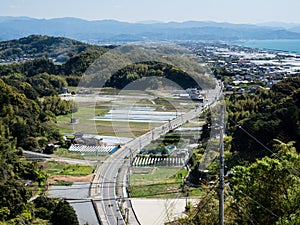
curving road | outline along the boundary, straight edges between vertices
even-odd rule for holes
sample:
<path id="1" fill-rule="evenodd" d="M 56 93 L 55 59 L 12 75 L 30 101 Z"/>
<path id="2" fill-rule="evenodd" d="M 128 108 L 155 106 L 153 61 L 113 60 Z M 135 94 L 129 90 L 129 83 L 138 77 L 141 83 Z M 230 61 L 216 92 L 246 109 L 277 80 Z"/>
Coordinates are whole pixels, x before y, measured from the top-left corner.
<path id="1" fill-rule="evenodd" d="M 128 187 L 127 180 L 128 172 L 130 165 L 130 159 L 135 157 L 139 150 L 160 137 L 190 120 L 196 117 L 206 109 L 211 106 L 215 105 L 222 92 L 222 89 L 219 82 L 215 90 L 210 90 L 207 94 L 208 101 L 201 108 L 200 106 L 186 113 L 179 116 L 165 124 L 150 131 L 126 144 L 96 168 L 95 176 L 91 186 L 90 193 L 91 198 L 93 198 L 102 224 L 116 225 L 126 224 L 119 209 L 121 209 L 128 219 L 130 224 L 140 224 L 132 208 L 131 203 L 128 197 L 126 188 Z"/>

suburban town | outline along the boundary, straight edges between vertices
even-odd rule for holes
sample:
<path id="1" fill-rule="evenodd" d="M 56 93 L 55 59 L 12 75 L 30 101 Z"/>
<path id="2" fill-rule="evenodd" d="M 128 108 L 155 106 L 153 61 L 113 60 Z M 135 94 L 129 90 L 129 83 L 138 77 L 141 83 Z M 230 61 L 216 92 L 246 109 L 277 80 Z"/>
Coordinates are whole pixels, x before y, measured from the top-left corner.
<path id="1" fill-rule="evenodd" d="M 209 64 L 211 69 L 215 72 L 217 76 L 223 76 L 226 87 L 226 91 L 234 91 L 241 94 L 244 90 L 236 87 L 242 86 L 255 87 L 259 86 L 269 88 L 283 79 L 289 77 L 295 77 L 299 75 L 300 71 L 300 56 L 299 54 L 280 51 L 254 49 L 237 45 L 234 45 L 222 43 L 212 43 L 201 42 L 197 43 L 190 43 L 185 45 L 198 55 L 205 62 Z M 250 87 L 248 91 L 254 91 Z"/>

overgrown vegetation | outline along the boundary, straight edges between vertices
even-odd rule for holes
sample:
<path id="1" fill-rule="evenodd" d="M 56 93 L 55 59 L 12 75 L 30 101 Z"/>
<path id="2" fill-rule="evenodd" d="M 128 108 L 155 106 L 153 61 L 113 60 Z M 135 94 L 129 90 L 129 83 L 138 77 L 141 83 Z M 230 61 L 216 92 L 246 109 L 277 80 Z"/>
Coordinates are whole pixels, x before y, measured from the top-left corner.
<path id="1" fill-rule="evenodd" d="M 93 173 L 94 169 L 92 166 L 75 165 L 71 165 L 66 163 L 52 162 L 44 162 L 39 164 L 42 165 L 45 173 L 51 175 L 51 176 L 56 175 L 62 175 L 81 176 L 85 176 Z"/>
<path id="2" fill-rule="evenodd" d="M 130 194 L 130 197 L 155 198 L 177 198 L 191 196 L 199 195 L 199 189 L 194 188 L 183 185 L 183 180 L 187 174 L 187 170 L 183 169 L 178 170 L 173 168 L 133 168 L 132 171 L 133 174 L 130 177 L 130 186 L 129 190 Z M 138 171 L 141 170 L 141 172 Z"/>
<path id="3" fill-rule="evenodd" d="M 46 175 L 41 171 L 36 163 L 30 162 L 22 158 L 22 150 L 16 147 L 16 143 L 8 140 L 6 130 L 3 125 L 0 125 L 0 195 L 0 224 L 32 224 L 36 223 L 41 224 L 49 224 L 49 219 L 56 222 L 52 224 L 61 224 L 62 222 L 70 224 L 78 224 L 76 215 L 73 209 L 68 203 L 46 198 L 42 196 L 31 202 L 28 201 L 39 188 L 42 188 L 46 180 Z M 71 217 L 68 218 L 69 223 L 60 215 L 54 214 L 55 211 L 59 211 L 63 214 L 67 214 Z M 62 203 L 65 207 L 61 207 Z"/>
<path id="4" fill-rule="evenodd" d="M 50 199 L 44 200 L 53 205 L 53 208 L 46 206 L 42 209 L 33 202 L 28 201 L 33 195 L 41 193 L 47 178 L 46 174 L 42 172 L 37 164 L 26 160 L 22 156 L 22 149 L 43 152 L 49 143 L 57 143 L 63 146 L 64 144 L 56 124 L 56 116 L 66 114 L 72 112 L 72 102 L 61 100 L 57 95 L 63 87 L 67 86 L 65 79 L 59 76 L 51 75 L 44 71 L 56 70 L 56 66 L 48 60 L 42 58 L 25 63 L 5 65 L 0 66 L 0 132 L 0 224 L 49 224 L 51 219 L 54 224 L 78 224 L 75 212 L 68 203 Z M 58 211 L 72 219 L 69 223 L 58 214 L 53 213 Z"/>
<path id="5" fill-rule="evenodd" d="M 228 117 L 227 134 L 224 145 L 226 156 L 226 172 L 230 172 L 226 178 L 227 184 L 225 190 L 225 224 L 299 224 L 300 206 L 300 179 L 299 175 L 300 163 L 299 147 L 300 133 L 300 77 L 286 79 L 272 87 L 270 91 L 260 90 L 255 95 L 232 95 L 226 99 Z M 196 150 L 191 162 L 193 170 L 190 174 L 190 180 L 200 186 L 202 199 L 196 206 L 190 207 L 187 213 L 188 217 L 180 220 L 181 224 L 218 224 L 218 202 L 217 187 L 218 177 L 217 170 L 218 166 L 216 162 L 212 163 L 206 176 L 199 171 L 198 163 L 204 153 L 204 148 Z M 204 181 L 215 181 L 216 185 L 208 186 Z M 203 134 L 208 133 L 210 125 L 203 127 Z M 205 178 L 200 183 L 198 178 Z"/>
<path id="6" fill-rule="evenodd" d="M 25 89 L 19 89 L 4 82 L 6 81 L 0 79 L 0 100 L 1 104 L 0 113 L 1 118 L 0 120 L 0 124 L 5 131 L 5 137 L 16 142 L 16 146 L 27 150 L 42 151 L 49 142 L 62 141 L 60 134 L 56 125 L 56 115 L 66 114 L 72 112 L 72 102 L 65 101 L 56 96 L 45 96 L 41 99 L 37 94 L 34 98 L 31 93 L 38 93 L 36 91 L 39 87 L 20 80 L 15 80 L 12 78 L 8 83 L 14 82 Z M 28 92 L 22 91 L 27 88 Z"/>

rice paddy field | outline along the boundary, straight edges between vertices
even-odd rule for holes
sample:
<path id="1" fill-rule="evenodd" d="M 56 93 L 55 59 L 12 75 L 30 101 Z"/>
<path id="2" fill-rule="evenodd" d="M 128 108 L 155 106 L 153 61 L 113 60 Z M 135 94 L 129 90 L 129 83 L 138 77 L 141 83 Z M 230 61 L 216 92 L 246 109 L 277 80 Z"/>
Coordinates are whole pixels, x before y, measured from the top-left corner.
<path id="1" fill-rule="evenodd" d="M 177 98 L 171 95 L 171 91 L 166 90 L 160 91 L 147 92 L 133 91 L 126 90 L 121 93 L 113 90 L 102 90 L 96 89 L 91 91 L 90 90 L 88 95 L 82 94 L 67 98 L 73 100 L 78 110 L 71 114 L 57 117 L 57 123 L 62 134 L 80 132 L 86 134 L 95 134 L 116 137 L 136 138 L 154 128 L 159 126 L 192 109 L 202 103 Z M 177 167 L 143 167 L 139 168 L 135 167 L 131 171 L 129 188 L 131 197 L 156 198 L 175 198 L 184 197 L 186 193 L 182 190 L 183 179 L 188 172 L 183 168 Z M 204 122 L 199 118 L 194 119 L 182 127 L 188 128 L 199 127 Z M 191 196 L 200 194 L 198 189 L 189 187 L 188 193 Z M 71 123 L 71 118 L 77 118 L 77 123 Z"/>
<path id="2" fill-rule="evenodd" d="M 165 123 L 179 115 L 194 108 L 197 103 L 172 97 L 171 92 L 169 91 L 144 92 L 132 90 L 133 91 L 126 90 L 116 96 L 114 91 L 102 91 L 98 89 L 94 89 L 89 95 L 79 95 L 71 97 L 67 97 L 68 100 L 73 100 L 78 111 L 68 115 L 58 116 L 57 121 L 61 134 L 78 132 L 103 135 L 135 138 L 147 132 L 152 129 Z M 78 119 L 78 123 L 71 123 L 71 118 L 75 118 Z"/>

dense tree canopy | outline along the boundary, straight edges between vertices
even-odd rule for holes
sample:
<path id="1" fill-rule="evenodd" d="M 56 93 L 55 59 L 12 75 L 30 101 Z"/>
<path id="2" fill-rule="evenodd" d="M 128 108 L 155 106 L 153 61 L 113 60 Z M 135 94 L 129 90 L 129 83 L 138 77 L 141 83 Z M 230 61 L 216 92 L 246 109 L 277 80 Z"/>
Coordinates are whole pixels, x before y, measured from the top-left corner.
<path id="1" fill-rule="evenodd" d="M 232 205 L 232 207 L 237 209 L 237 205 L 243 208 L 244 212 L 248 217 L 242 214 L 236 214 L 237 218 L 236 221 L 240 224 L 248 224 L 251 220 L 260 222 L 258 224 L 286 224 L 288 220 L 292 224 L 296 224 L 294 219 L 300 212 L 299 204 L 300 206 L 300 179 L 299 175 L 300 163 L 300 156 L 297 152 L 292 142 L 286 144 L 277 140 L 273 148 L 277 153 L 270 157 L 265 157 L 253 163 L 249 166 L 237 166 L 233 168 L 233 176 L 231 180 L 233 189 L 233 194 L 235 201 Z M 299 217 L 296 223 L 300 222 Z"/>
<path id="2" fill-rule="evenodd" d="M 237 152 L 242 159 L 253 161 L 258 157 L 260 158 L 271 153 L 267 148 L 271 148 L 273 144 L 273 139 L 278 139 L 284 142 L 294 141 L 298 152 L 300 151 L 300 109 L 299 105 L 300 81 L 300 77 L 295 78 L 289 78 L 273 86 L 269 92 L 262 90 L 254 95 L 245 96 L 241 95 L 233 95 L 228 99 L 227 104 L 228 114 L 229 118 L 228 123 L 229 127 L 228 134 L 233 136 L 233 149 L 230 150 Z M 256 138 L 251 138 L 252 136 Z"/>
<path id="3" fill-rule="evenodd" d="M 226 178 L 225 195 L 225 224 L 299 224 L 300 207 L 300 153 L 300 147 L 299 143 L 300 137 L 300 110 L 299 106 L 300 86 L 300 77 L 286 79 L 273 86 L 270 91 L 260 90 L 254 95 L 230 95 L 226 100 L 228 118 L 226 135 L 224 144 L 226 160 L 226 172 L 230 173 Z M 199 169 L 198 164 L 204 153 L 204 148 L 198 148 L 194 153 L 190 161 L 192 169 L 190 173 L 189 181 L 198 185 L 202 191 L 200 202 L 195 206 L 190 207 L 187 213 L 188 217 L 180 220 L 181 224 L 218 224 L 218 203 L 217 186 L 207 186 L 206 182 L 199 182 L 204 175 Z M 218 182 L 217 165 L 215 160 L 209 167 L 209 171 L 204 180 Z M 211 120 L 207 119 L 206 124 L 203 128 L 202 145 L 205 148 L 205 142 L 211 126 Z"/>
<path id="4" fill-rule="evenodd" d="M 26 82 L 18 81 L 15 86 L 24 87 L 28 87 L 20 90 L 20 91 L 16 88 L 7 84 L 2 80 L 0 78 L 0 101 L 1 105 L 0 112 L 1 119 L 0 124 L 7 132 L 7 136 L 14 138 L 18 147 L 21 147 L 27 150 L 41 150 L 45 145 L 44 138 L 48 139 L 48 142 L 60 139 L 60 135 L 55 124 L 55 115 L 59 115 L 69 113 L 72 111 L 72 103 L 62 100 L 58 97 L 51 96 L 38 99 L 36 95 L 38 92 L 39 88 Z M 59 85 L 59 78 L 57 82 L 53 81 L 54 85 Z M 52 79 L 44 81 L 49 82 L 49 86 Z M 27 99 L 26 93 L 29 97 Z"/>
<path id="5" fill-rule="evenodd" d="M 51 217 L 51 222 L 55 225 L 65 224 L 66 225 L 79 225 L 79 223 L 74 209 L 65 201 L 60 201 L 54 210 L 54 211 Z"/>
<path id="6" fill-rule="evenodd" d="M 44 57 L 47 58 L 51 58 L 59 62 L 64 62 L 74 55 L 87 50 L 92 49 L 102 50 L 106 48 L 99 46 L 91 45 L 74 40 L 66 38 L 60 37 L 54 37 L 38 35 L 32 35 L 16 40 L 6 41 L 0 42 L 0 59 L 7 59 L 40 58 Z"/>
<path id="7" fill-rule="evenodd" d="M 52 209 L 47 206 L 35 206 L 28 202 L 32 194 L 29 183 L 42 187 L 46 179 L 46 177 L 36 164 L 22 158 L 22 149 L 28 150 L 41 151 L 50 142 L 62 139 L 55 124 L 56 119 L 54 115 L 59 115 L 69 113 L 72 108 L 71 102 L 63 101 L 57 95 L 40 98 L 38 93 L 35 88 L 28 83 L 21 80 L 19 76 L 15 76 L 15 82 L 10 79 L 5 80 L 15 84 L 12 86 L 4 82 L 4 80 L 0 79 L 0 181 L 0 224 L 19 224 L 23 223 L 30 224 L 34 221 L 39 220 L 39 224 L 48 224 L 53 212 L 58 206 L 55 200 L 44 200 L 51 204 L 56 206 Z M 73 212 L 66 208 L 60 209 L 62 213 L 69 213 Z M 72 214 L 72 221 L 76 219 L 76 215 Z"/>
<path id="8" fill-rule="evenodd" d="M 45 36 L 33 35 L 26 38 L 0 43 L 0 48 L 2 56 L 6 59 L 10 56 L 15 57 L 22 57 L 26 55 L 32 56 L 31 60 L 20 63 L 16 63 L 0 65 L 0 77 L 10 77 L 15 74 L 20 74 L 27 78 L 27 82 L 31 84 L 38 79 L 40 86 L 39 93 L 42 95 L 50 95 L 47 82 L 39 77 L 42 74 L 47 74 L 51 77 L 57 75 L 71 86 L 76 86 L 81 82 L 92 87 L 96 85 L 112 87 L 122 89 L 128 84 L 136 80 L 147 77 L 151 77 L 153 84 L 148 87 L 157 88 L 160 86 L 162 77 L 174 82 L 183 88 L 202 86 L 201 88 L 211 87 L 214 85 L 211 79 L 205 75 L 205 69 L 196 63 L 192 63 L 187 59 L 182 57 L 177 60 L 178 67 L 157 62 L 152 61 L 133 64 L 121 69 L 118 68 L 119 61 L 114 58 L 114 54 L 105 54 L 108 61 L 112 60 L 109 64 L 106 69 L 117 72 L 108 76 L 103 76 L 101 68 L 99 73 L 99 67 L 103 68 L 102 61 L 101 65 L 94 65 L 93 63 L 110 48 L 114 48 L 115 46 L 104 47 L 85 44 L 69 39 L 49 37 Z M 95 76 L 81 79 L 82 75 L 86 72 Z M 199 73 L 197 75 L 181 70 L 180 67 Z M 137 57 L 143 54 L 138 52 Z M 47 88 L 47 90 L 42 91 L 43 88 Z M 57 63 L 58 60 L 63 63 Z"/>
<path id="9" fill-rule="evenodd" d="M 232 168 L 232 174 L 228 184 L 225 187 L 225 224 L 276 224 L 280 225 L 287 224 L 299 224 L 300 206 L 300 179 L 299 175 L 300 163 L 300 154 L 296 152 L 293 142 L 284 143 L 276 139 L 273 149 L 276 153 L 269 157 L 267 156 L 247 165 L 237 165 Z M 211 186 L 201 185 L 201 198 L 198 204 L 188 208 L 187 217 L 179 220 L 181 224 L 218 224 L 219 220 L 217 185 Z"/>
<path id="10" fill-rule="evenodd" d="M 212 81 L 207 77 L 203 75 L 198 77 L 192 76 L 186 72 L 182 71 L 181 69 L 174 66 L 162 63 L 156 62 L 146 62 L 144 63 L 139 63 L 130 65 L 125 67 L 118 71 L 110 77 L 108 81 L 106 81 L 105 86 L 110 87 L 114 87 L 120 89 L 124 88 L 127 85 L 136 80 L 151 77 L 151 82 L 150 78 L 145 88 L 153 88 L 155 89 L 160 87 L 168 86 L 170 81 L 173 82 L 179 86 L 184 89 L 193 87 L 198 88 L 205 88 L 213 86 Z M 166 78 L 164 79 L 158 79 L 160 78 Z"/>

